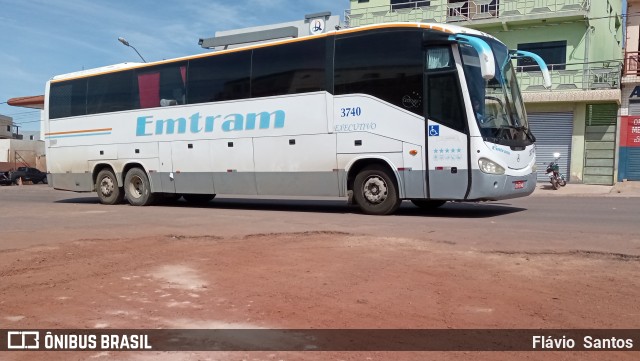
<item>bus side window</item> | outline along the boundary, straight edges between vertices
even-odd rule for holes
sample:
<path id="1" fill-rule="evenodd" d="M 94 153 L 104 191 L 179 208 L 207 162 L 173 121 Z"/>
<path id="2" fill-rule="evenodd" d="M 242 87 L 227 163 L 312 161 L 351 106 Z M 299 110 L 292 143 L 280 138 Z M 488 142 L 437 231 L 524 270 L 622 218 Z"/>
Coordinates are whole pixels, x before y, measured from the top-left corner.
<path id="1" fill-rule="evenodd" d="M 428 118 L 448 127 L 460 131 L 465 131 L 465 127 L 464 105 L 461 99 L 461 94 L 457 71 L 450 46 L 437 46 L 426 49 L 425 69 L 427 98 L 426 99 L 427 105 L 426 109 Z"/>
<path id="2" fill-rule="evenodd" d="M 87 114 L 95 114 L 129 110 L 133 109 L 132 87 L 133 75 L 132 71 L 119 72 L 92 77 L 88 79 L 87 94 Z"/>
<path id="3" fill-rule="evenodd" d="M 426 66 L 427 71 L 432 70 L 445 69 L 453 67 L 453 63 L 451 51 L 450 47 L 435 47 L 427 49 L 427 53 Z"/>
<path id="4" fill-rule="evenodd" d="M 390 31 L 368 34 L 351 34 L 338 37 L 335 44 L 335 95 L 362 93 L 367 94 L 419 115 L 423 115 L 423 61 L 422 32 L 407 30 Z"/>
<path id="5" fill-rule="evenodd" d="M 460 94 L 460 88 L 458 84 L 458 80 L 455 72 L 449 72 L 438 74 L 429 74 L 427 80 L 427 90 L 428 94 L 427 105 L 428 118 L 453 129 L 461 131 L 465 131 L 464 114 L 463 112 L 464 106 L 461 101 Z"/>
<path id="6" fill-rule="evenodd" d="M 86 101 L 87 79 L 79 79 L 51 84 L 49 111 L 49 118 L 52 119 L 75 116 L 84 115 L 86 114 Z"/>
<path id="7" fill-rule="evenodd" d="M 187 95 L 189 104 L 193 104 L 228 100 L 245 99 L 250 97 L 251 52 L 251 51 L 240 52 L 206 57 L 189 61 L 188 82 L 188 88 Z"/>
<path id="8" fill-rule="evenodd" d="M 185 104 L 186 73 L 186 64 L 182 63 L 180 64 L 172 64 L 150 68 L 145 68 L 138 72 L 136 79 L 137 83 L 138 103 L 139 108 L 146 108 Z"/>
<path id="9" fill-rule="evenodd" d="M 251 78 L 251 97 L 261 97 L 312 92 L 326 90 L 325 80 L 326 62 L 326 40 L 322 39 L 311 40 L 255 49 L 253 51 Z"/>

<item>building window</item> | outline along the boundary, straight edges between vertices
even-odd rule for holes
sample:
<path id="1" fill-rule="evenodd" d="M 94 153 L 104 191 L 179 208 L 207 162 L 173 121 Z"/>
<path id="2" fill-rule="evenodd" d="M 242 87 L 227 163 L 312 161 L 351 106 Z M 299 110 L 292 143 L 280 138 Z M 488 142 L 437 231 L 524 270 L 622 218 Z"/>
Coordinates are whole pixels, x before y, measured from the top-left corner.
<path id="1" fill-rule="evenodd" d="M 430 1 L 420 1 L 400 0 L 391 0 L 391 5 L 393 10 L 409 8 L 418 8 L 424 6 L 428 6 L 430 5 Z"/>
<path id="2" fill-rule="evenodd" d="M 11 127 L 9 124 L 7 127 L 7 132 L 11 132 Z"/>
<path id="3" fill-rule="evenodd" d="M 358 0 L 358 3 L 367 3 L 370 1 L 368 0 Z"/>
<path id="4" fill-rule="evenodd" d="M 566 66 L 567 41 L 554 41 L 552 42 L 544 42 L 520 44 L 518 46 L 518 50 L 532 52 L 538 55 L 548 64 L 550 69 L 555 70 L 565 70 Z M 519 71 L 540 71 L 540 68 L 534 60 L 529 58 L 518 59 L 517 65 Z"/>
<path id="5" fill-rule="evenodd" d="M 451 4 L 460 4 L 456 6 L 448 6 L 448 15 L 449 19 L 447 20 L 456 21 L 460 17 L 465 18 L 469 18 L 469 2 L 466 0 L 449 0 L 448 3 Z"/>

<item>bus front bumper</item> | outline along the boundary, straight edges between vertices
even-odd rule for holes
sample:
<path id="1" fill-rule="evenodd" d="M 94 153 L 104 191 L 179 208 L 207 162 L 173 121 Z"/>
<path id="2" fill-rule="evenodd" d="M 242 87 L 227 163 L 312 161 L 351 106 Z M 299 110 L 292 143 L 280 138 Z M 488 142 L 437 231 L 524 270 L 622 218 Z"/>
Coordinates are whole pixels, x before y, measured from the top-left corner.
<path id="1" fill-rule="evenodd" d="M 467 199 L 471 201 L 491 201 L 509 199 L 529 196 L 533 193 L 536 187 L 537 179 L 536 173 L 532 173 L 528 175 L 520 176 L 498 175 L 490 175 L 475 169 L 472 173 L 472 183 L 471 190 Z"/>

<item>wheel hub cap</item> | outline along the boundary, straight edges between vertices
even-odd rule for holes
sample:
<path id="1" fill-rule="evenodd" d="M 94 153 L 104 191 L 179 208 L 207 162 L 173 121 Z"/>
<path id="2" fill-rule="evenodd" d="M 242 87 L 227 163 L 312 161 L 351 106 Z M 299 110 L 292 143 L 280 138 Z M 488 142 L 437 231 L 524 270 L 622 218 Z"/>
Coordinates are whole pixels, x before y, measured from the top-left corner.
<path id="1" fill-rule="evenodd" d="M 387 185 L 383 179 L 377 176 L 373 176 L 368 178 L 365 182 L 364 187 L 364 195 L 365 199 L 371 203 L 378 204 L 383 202 L 386 200 L 388 193 Z"/>
<path id="2" fill-rule="evenodd" d="M 136 177 L 132 177 L 131 182 L 130 180 L 129 188 L 131 195 L 137 198 L 141 197 L 143 195 L 144 189 L 142 180 L 140 177 L 134 176 Z"/>
<path id="3" fill-rule="evenodd" d="M 112 179 L 110 178 L 103 178 L 100 184 L 100 190 L 102 195 L 106 197 L 108 197 L 113 193 L 114 189 L 114 183 Z"/>

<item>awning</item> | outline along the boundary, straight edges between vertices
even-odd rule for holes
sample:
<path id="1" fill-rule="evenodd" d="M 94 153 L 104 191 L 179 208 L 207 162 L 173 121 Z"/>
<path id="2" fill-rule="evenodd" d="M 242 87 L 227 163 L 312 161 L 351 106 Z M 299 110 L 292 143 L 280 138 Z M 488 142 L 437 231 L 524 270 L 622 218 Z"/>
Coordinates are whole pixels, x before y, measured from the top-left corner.
<path id="1" fill-rule="evenodd" d="M 12 98 L 7 101 L 7 104 L 11 106 L 30 108 L 37 109 L 44 109 L 44 95 L 40 95 L 36 96 L 31 96 Z"/>

